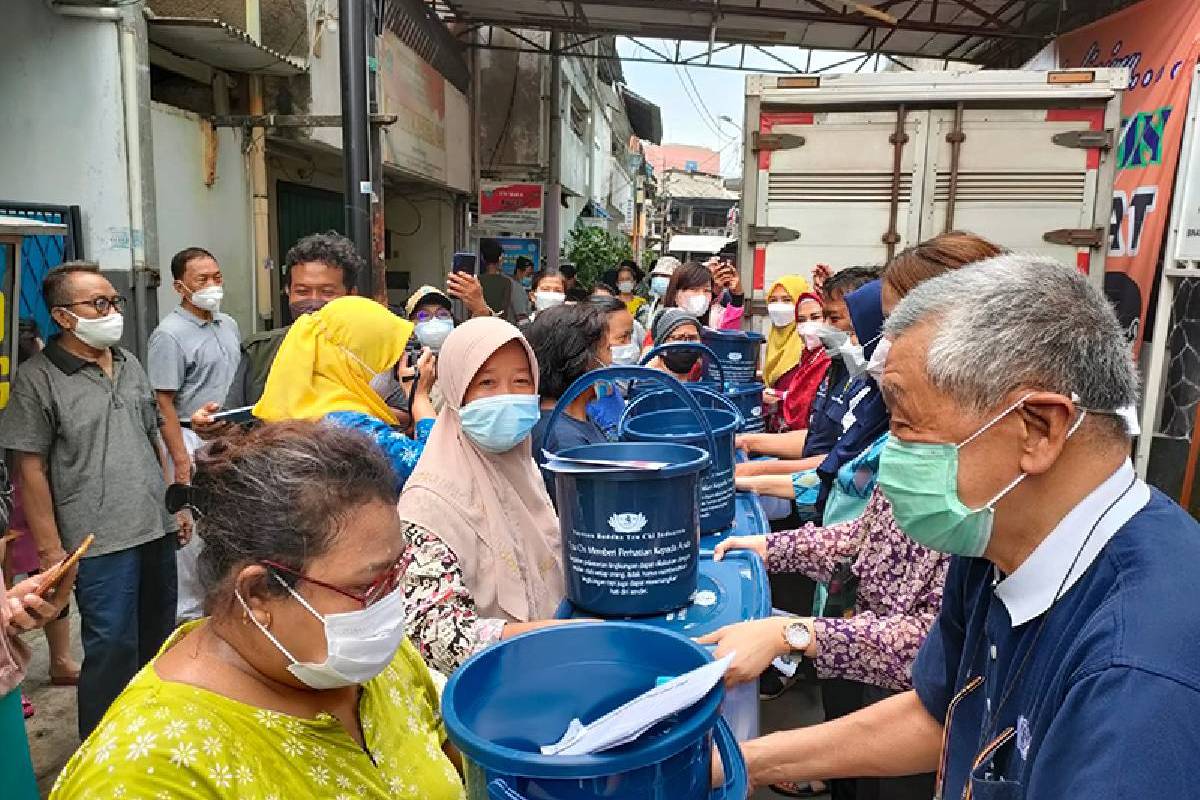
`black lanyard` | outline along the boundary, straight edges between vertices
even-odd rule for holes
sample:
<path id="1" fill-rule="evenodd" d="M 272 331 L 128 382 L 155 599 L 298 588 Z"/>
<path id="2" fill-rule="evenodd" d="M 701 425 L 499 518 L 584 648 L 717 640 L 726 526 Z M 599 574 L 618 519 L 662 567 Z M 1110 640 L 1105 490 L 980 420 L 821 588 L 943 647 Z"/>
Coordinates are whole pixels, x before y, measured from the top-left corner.
<path id="1" fill-rule="evenodd" d="M 991 710 L 985 724 L 981 728 L 981 734 L 978 744 L 980 750 L 996 736 L 1000 714 L 1019 682 L 1031 659 L 1049 618 L 1062 595 L 1069 579 L 1094 533 L 1105 518 L 1126 496 L 1137 483 L 1136 474 L 1121 493 L 1107 506 L 1086 535 L 1057 589 L 1049 607 L 1043 614 L 1032 640 L 1015 673 L 1006 685 L 994 710 Z M 986 618 L 984 628 L 973 652 L 970 664 L 974 666 L 986 634 Z M 985 689 L 985 701 L 987 696 Z"/>

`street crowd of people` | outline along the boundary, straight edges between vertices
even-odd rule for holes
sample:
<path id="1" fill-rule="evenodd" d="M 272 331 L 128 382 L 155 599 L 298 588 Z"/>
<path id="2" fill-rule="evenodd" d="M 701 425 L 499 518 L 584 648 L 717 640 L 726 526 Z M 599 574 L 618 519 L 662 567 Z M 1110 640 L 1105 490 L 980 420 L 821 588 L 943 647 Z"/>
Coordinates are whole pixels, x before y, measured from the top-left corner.
<path id="1" fill-rule="evenodd" d="M 79 748 L 58 776 L 54 798 L 465 798 L 462 762 L 440 722 L 440 686 L 472 655 L 521 633 L 552 625 L 565 591 L 556 484 L 543 453 L 614 440 L 628 386 L 603 380 L 551 415 L 577 379 L 600 368 L 641 363 L 688 383 L 703 379 L 699 343 L 707 330 L 748 329 L 751 309 L 732 253 L 686 264 L 663 255 L 647 271 L 623 261 L 587 286 L 570 264 L 552 272 L 520 259 L 508 275 L 498 243 L 481 241 L 478 273 L 451 271 L 443 287 L 421 286 L 396 310 L 354 292 L 363 264 L 350 241 L 332 232 L 302 238 L 284 259 L 289 326 L 244 336 L 223 305 L 222 265 L 207 249 L 187 247 L 170 262 L 178 302 L 149 337 L 145 368 L 121 342 L 125 301 L 95 264 L 71 261 L 49 271 L 42 289 L 58 332 L 48 338 L 24 325 L 18 370 L 0 426 L 13 484 L 4 499 L 6 596 L 0 607 L 0 767 L 8 798 L 37 798 L 20 694 L 33 630 L 45 631 L 52 683 L 77 687 Z M 780 277 L 764 294 L 767 337 L 761 364 L 767 430 L 738 436 L 737 489 L 760 494 L 771 511 L 772 532 L 722 540 L 713 557 L 748 549 L 765 559 L 782 615 L 731 625 L 700 640 L 733 657 L 726 684 L 755 682 L 772 697 L 812 668 L 820 682 L 826 722 L 742 743 L 752 783 L 786 796 L 901 800 L 932 797 L 1027 798 L 1190 796 L 1189 752 L 1200 737 L 1200 589 L 1189 573 L 1200 560 L 1200 527 L 1183 509 L 1136 477 L 1129 459 L 1139 378 L 1111 305 L 1079 271 L 956 231 L 905 249 L 882 267 L 847 265 Z M 69 598 L 78 607 L 84 660 L 70 657 Z M 86 539 L 86 554 L 59 568 Z"/>

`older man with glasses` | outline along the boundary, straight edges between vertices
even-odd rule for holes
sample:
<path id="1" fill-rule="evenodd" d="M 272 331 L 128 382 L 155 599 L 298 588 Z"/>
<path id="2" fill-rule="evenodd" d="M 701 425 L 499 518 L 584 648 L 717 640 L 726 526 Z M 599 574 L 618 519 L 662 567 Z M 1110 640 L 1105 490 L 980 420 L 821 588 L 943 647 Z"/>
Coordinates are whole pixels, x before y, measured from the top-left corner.
<path id="1" fill-rule="evenodd" d="M 7 406 L 0 414 L 0 446 L 13 453 L 28 522 L 44 569 L 55 564 L 91 533 L 96 539 L 80 563 L 74 592 L 81 616 L 84 659 L 78 687 L 79 733 L 85 739 L 127 682 L 151 659 L 173 629 L 176 600 L 176 548 L 179 526 L 164 504 L 165 482 L 160 446 L 160 418 L 146 373 L 134 355 L 117 345 L 122 336 L 124 300 L 94 264 L 71 261 L 48 272 L 43 284 L 44 296 L 61 333 L 51 338 L 42 352 L 20 365 Z"/>
<path id="2" fill-rule="evenodd" d="M 1037 257 L 1006 255 L 933 279 L 914 289 L 889 316 L 884 333 L 892 342 L 881 384 L 891 412 L 891 430 L 877 480 L 905 534 L 930 548 L 953 554 L 940 614 L 915 661 L 912 690 L 830 723 L 753 740 L 743 745 L 755 784 L 834 777 L 889 776 L 938 770 L 937 798 L 1026 798 L 1193 797 L 1200 730 L 1200 584 L 1194 576 L 1200 557 L 1200 526 L 1179 506 L 1139 480 L 1129 460 L 1138 379 L 1124 334 L 1106 298 L 1075 270 Z M 811 638 L 785 628 L 777 651 L 811 648 Z"/>

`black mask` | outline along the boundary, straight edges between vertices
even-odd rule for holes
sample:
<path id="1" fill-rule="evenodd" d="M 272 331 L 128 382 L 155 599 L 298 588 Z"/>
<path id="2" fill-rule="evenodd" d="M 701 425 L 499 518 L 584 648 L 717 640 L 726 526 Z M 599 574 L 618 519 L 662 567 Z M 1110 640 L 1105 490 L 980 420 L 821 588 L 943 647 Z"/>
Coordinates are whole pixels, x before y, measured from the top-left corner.
<path id="1" fill-rule="evenodd" d="M 293 320 L 297 319 L 306 314 L 314 313 L 326 305 L 330 301 L 312 298 L 300 300 L 289 304 L 289 309 L 291 313 Z"/>
<path id="2" fill-rule="evenodd" d="M 662 353 L 661 357 L 664 364 L 671 372 L 678 374 L 687 374 L 692 370 L 701 355 L 701 351 L 696 348 L 682 348 L 675 350 L 670 350 Z"/>

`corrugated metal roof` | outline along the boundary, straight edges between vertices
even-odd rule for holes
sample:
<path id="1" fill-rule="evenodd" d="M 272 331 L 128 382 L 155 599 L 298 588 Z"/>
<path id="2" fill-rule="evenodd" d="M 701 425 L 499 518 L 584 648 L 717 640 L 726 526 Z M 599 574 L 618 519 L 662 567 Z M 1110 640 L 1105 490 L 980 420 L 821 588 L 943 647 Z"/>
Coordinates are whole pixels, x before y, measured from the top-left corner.
<path id="1" fill-rule="evenodd" d="M 874 0 L 823 2 L 815 0 L 590 0 L 441 0 L 459 20 L 469 23 L 494 23 L 529 29 L 568 31 L 586 35 L 615 34 L 637 37 L 777 45 L 963 60 L 992 65 L 1013 65 L 1036 52 L 1055 35 L 1083 26 L 1138 0 L 1091 0 L 1067 4 L 1054 0 Z"/>
<path id="2" fill-rule="evenodd" d="M 153 17 L 148 20 L 148 37 L 150 41 L 174 53 L 223 70 L 264 75 L 291 76 L 307 72 L 306 66 L 256 42 L 244 31 L 217 19 L 178 17 Z"/>
<path id="3" fill-rule="evenodd" d="M 641 139 L 657 145 L 661 143 L 663 131 L 660 107 L 623 86 L 619 86 L 620 94 L 633 132 Z"/>
<path id="4" fill-rule="evenodd" d="M 737 200 L 740 195 L 727 189 L 724 185 L 724 179 L 718 176 L 701 173 L 691 173 L 674 170 L 668 170 L 659 177 L 659 194 L 664 197 L 681 198 L 694 198 L 728 200 Z"/>

